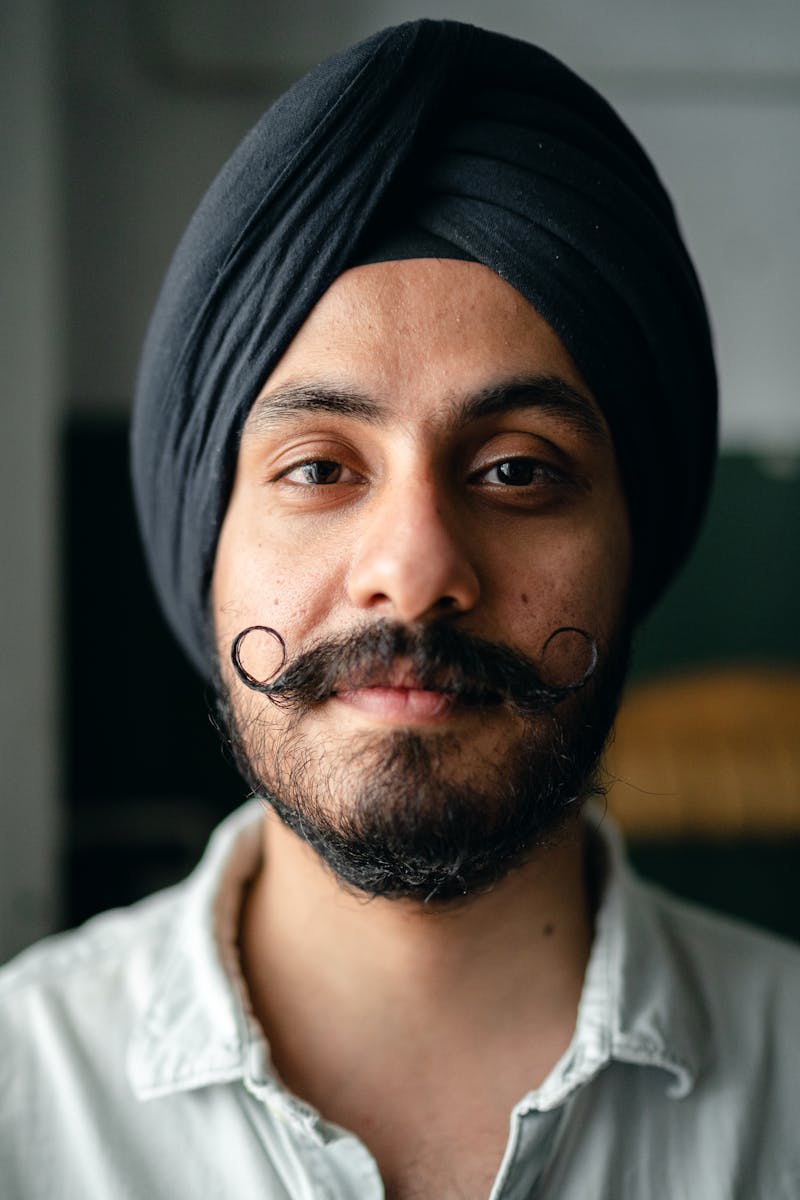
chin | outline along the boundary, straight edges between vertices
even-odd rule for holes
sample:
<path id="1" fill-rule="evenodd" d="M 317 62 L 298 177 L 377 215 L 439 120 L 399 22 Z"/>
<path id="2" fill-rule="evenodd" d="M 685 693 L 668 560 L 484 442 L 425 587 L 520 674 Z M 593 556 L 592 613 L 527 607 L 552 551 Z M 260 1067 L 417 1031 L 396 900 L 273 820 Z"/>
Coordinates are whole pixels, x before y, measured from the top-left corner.
<path id="1" fill-rule="evenodd" d="M 322 707 L 298 717 L 268 706 L 237 713 L 227 691 L 218 695 L 218 714 L 239 767 L 254 793 L 264 797 L 286 825 L 309 845 L 343 885 L 367 896 L 411 899 L 425 903 L 450 902 L 485 892 L 557 837 L 589 796 L 598 794 L 598 764 L 615 716 L 627 664 L 627 641 L 607 652 L 589 684 L 546 712 L 527 716 L 506 707 L 486 713 L 475 730 L 459 720 L 427 729 L 377 727 L 334 729 Z"/>
<path id="2" fill-rule="evenodd" d="M 354 739 L 348 751 L 335 755 L 328 744 L 323 768 L 317 755 L 292 769 L 284 768 L 277 778 L 264 769 L 264 760 L 249 758 L 248 776 L 255 791 L 266 798 L 282 821 L 311 847 L 345 887 L 367 896 L 435 903 L 451 902 L 485 892 L 559 836 L 566 822 L 575 817 L 587 795 L 596 794 L 595 770 L 602 745 L 577 758 L 566 753 L 559 725 L 551 718 L 538 718 L 536 735 L 514 741 L 489 759 L 454 734 L 433 734 L 410 730 L 367 735 Z M 542 722 L 550 727 L 543 737 Z"/>

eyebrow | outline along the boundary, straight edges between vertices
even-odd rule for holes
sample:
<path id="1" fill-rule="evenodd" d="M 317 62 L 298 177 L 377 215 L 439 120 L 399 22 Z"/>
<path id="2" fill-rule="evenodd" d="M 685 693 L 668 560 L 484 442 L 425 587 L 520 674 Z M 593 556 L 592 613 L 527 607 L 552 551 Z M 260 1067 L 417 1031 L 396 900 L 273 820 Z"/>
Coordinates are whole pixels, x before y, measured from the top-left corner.
<path id="1" fill-rule="evenodd" d="M 534 408 L 563 424 L 593 443 L 608 444 L 610 440 L 606 423 L 591 400 L 559 376 L 538 375 L 519 378 L 486 387 L 471 395 L 449 402 L 448 424 L 456 429 L 509 411 Z M 255 402 L 246 422 L 247 430 L 257 433 L 274 431 L 296 415 L 321 412 L 352 418 L 374 425 L 386 425 L 392 416 L 392 402 L 333 385 L 312 382 L 288 384 L 260 395 Z"/>

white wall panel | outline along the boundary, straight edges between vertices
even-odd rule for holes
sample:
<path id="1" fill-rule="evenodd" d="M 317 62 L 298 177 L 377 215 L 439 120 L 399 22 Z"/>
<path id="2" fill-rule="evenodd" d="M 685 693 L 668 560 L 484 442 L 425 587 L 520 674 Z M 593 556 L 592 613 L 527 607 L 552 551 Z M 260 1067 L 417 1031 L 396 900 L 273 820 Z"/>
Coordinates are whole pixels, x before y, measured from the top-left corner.
<path id="1" fill-rule="evenodd" d="M 634 67 L 641 70 L 764 71 L 797 71 L 800 34 L 800 8 L 794 0 L 671 0 L 485 0 L 440 0 L 435 6 L 409 0 L 269 0 L 165 0 L 152 14 L 169 53 L 202 72 L 272 74 L 285 70 L 285 63 L 299 70 L 386 25 L 413 18 L 430 16 L 463 20 L 536 41 L 590 68 Z"/>

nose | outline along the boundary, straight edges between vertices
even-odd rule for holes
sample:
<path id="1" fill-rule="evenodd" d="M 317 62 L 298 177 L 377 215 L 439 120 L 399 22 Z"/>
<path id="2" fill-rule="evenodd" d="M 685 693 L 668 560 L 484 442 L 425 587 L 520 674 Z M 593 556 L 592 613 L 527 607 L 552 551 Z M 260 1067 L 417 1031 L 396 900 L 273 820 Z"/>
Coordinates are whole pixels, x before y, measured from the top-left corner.
<path id="1" fill-rule="evenodd" d="M 479 576 L 465 546 L 464 531 L 460 529 L 457 514 L 445 508 L 442 497 L 433 480 L 423 484 L 418 482 L 394 489 L 386 488 L 380 498 L 373 501 L 360 529 L 348 580 L 349 599 L 358 608 L 382 610 L 380 614 L 404 622 L 411 622 L 429 616 L 470 611 L 476 605 L 480 592 Z"/>

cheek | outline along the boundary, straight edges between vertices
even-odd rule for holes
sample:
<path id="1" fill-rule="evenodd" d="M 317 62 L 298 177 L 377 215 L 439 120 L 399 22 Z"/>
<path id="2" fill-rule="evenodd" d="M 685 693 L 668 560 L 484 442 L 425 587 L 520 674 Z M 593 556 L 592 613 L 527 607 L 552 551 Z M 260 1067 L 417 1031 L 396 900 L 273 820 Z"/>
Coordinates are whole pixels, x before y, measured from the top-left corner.
<path id="1" fill-rule="evenodd" d="M 630 538 L 626 516 L 622 513 L 619 520 L 601 525 L 587 536 L 575 578 L 575 603 L 585 615 L 585 622 L 593 621 L 595 633 L 605 636 L 618 626 L 624 615 L 629 590 L 631 561 Z"/>
<path id="2" fill-rule="evenodd" d="M 215 627 L 221 659 L 228 654 L 237 634 L 249 626 L 267 626 L 281 635 L 288 653 L 293 653 L 324 620 L 335 591 L 331 565 L 324 555 L 307 553 L 297 539 L 271 536 L 267 530 L 251 528 L 234 510 L 226 518 L 219 540 L 212 585 Z M 248 641 L 248 654 L 257 647 L 254 634 Z M 245 663 L 252 674 L 265 678 L 268 671 L 258 672 Z"/>
<path id="3" fill-rule="evenodd" d="M 626 534 L 619 535 L 600 529 L 578 546 L 579 555 L 573 565 L 569 599 L 582 627 L 603 636 L 616 626 L 623 613 L 629 584 L 629 548 Z"/>
<path id="4" fill-rule="evenodd" d="M 540 529 L 535 539 L 519 548 L 517 555 L 498 564 L 494 574 L 497 598 L 505 612 L 514 637 L 536 650 L 554 629 L 564 625 L 574 625 L 596 636 L 605 637 L 621 618 L 628 589 L 629 545 L 626 525 L 616 523 L 598 528 L 592 524 L 581 530 L 554 530 L 543 537 Z M 510 560 L 514 563 L 512 571 L 507 567 Z"/>

